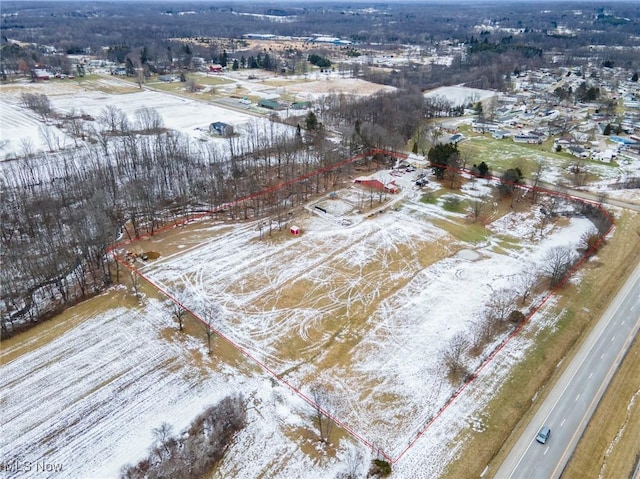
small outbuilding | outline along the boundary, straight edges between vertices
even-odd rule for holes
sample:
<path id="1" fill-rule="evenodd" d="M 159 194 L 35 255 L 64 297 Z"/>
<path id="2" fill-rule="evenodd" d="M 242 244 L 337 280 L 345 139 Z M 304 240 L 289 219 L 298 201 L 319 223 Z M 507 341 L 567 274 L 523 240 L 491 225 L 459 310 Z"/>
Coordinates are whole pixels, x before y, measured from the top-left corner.
<path id="1" fill-rule="evenodd" d="M 292 226 L 290 229 L 290 233 L 295 236 L 299 236 L 300 234 L 300 230 L 298 226 Z"/>
<path id="2" fill-rule="evenodd" d="M 264 108 L 277 111 L 283 109 L 282 105 L 276 101 L 267 99 L 262 99 L 258 101 L 258 106 Z"/>
<path id="3" fill-rule="evenodd" d="M 34 80 L 39 81 L 51 80 L 50 79 L 51 75 L 47 70 L 41 69 L 34 69 L 32 72 L 32 76 Z"/>

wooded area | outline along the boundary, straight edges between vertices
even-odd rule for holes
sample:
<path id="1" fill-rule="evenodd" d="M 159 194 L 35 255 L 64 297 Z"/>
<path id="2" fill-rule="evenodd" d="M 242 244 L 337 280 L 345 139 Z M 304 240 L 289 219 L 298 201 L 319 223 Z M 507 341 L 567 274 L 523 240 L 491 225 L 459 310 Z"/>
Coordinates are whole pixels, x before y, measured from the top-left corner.
<path id="1" fill-rule="evenodd" d="M 234 6 L 199 4 L 172 6 L 150 3 L 75 4 L 36 2 L 6 2 L 3 6 L 0 73 L 4 81 L 31 75 L 40 64 L 64 73 L 84 75 L 84 66 L 74 73 L 69 55 L 88 54 L 124 64 L 129 75 L 195 70 L 197 57 L 239 68 L 294 69 L 321 61 L 324 68 L 345 68 L 326 59 L 330 48 L 310 41 L 303 50 L 290 48 L 284 56 L 270 51 L 237 51 L 247 44 L 244 32 L 268 31 L 275 35 L 308 35 L 320 31 L 347 39 L 353 43 L 344 49 L 346 56 L 359 55 L 362 49 L 391 49 L 402 44 L 413 44 L 427 51 L 449 45 L 469 45 L 456 54 L 451 65 L 410 63 L 389 69 L 351 63 L 350 75 L 398 87 L 395 92 L 360 98 L 333 93 L 318 101 L 312 122 L 307 119 L 294 135 L 259 130 L 246 137 L 228 137 L 228 153 L 189 140 L 165 128 L 158 113 L 148 108 L 139 110 L 133 120 L 115 107 L 108 107 L 95 119 L 74 111 L 63 115 L 54 111 L 46 95 L 25 93 L 21 102 L 44 122 L 55 121 L 76 143 L 76 149 L 56 152 L 55 138 L 47 136 L 50 153 L 37 153 L 25 142 L 20 157 L 5 166 L 2 181 L 2 290 L 8 314 L 1 315 L 2 337 L 99 291 L 113 282 L 119 271 L 104 252 L 120 234 L 130 238 L 153 232 L 170 221 L 243 197 L 371 148 L 402 149 L 414 137 L 414 149 L 425 155 L 428 133 L 421 124 L 423 119 L 460 113 L 462 108 L 421 94 L 425 88 L 463 82 L 476 87 L 502 89 L 518 70 L 543 66 L 557 51 L 565 65 L 576 65 L 595 60 L 632 69 L 640 67 L 638 57 L 630 48 L 592 50 L 592 43 L 624 46 L 638 27 L 637 5 L 616 3 L 615 14 L 596 5 L 581 5 L 581 15 L 575 13 L 578 4 L 562 3 L 563 14 L 555 3 L 547 15 L 544 5 L 506 4 L 498 9 L 477 4 L 454 9 L 444 5 L 396 5 L 367 10 L 322 4 L 288 5 L 276 10 L 266 5 L 243 6 L 241 16 Z M 275 217 L 280 224 L 288 210 L 339 180 L 344 168 L 264 197 L 258 197 L 227 212 L 229 218 Z M 478 18 L 483 18 L 500 29 L 477 30 Z M 572 35 L 555 34 L 559 17 Z M 330 134 L 341 139 L 340 146 L 328 140 Z M 273 17 L 291 20 L 286 22 L 273 22 Z"/>

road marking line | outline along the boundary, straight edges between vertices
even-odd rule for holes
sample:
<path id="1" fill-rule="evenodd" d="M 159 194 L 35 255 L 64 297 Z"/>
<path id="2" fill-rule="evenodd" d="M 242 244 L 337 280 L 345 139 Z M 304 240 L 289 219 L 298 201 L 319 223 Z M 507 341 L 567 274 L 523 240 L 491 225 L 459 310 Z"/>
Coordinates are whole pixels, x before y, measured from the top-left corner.
<path id="1" fill-rule="evenodd" d="M 604 352 L 601 356 L 601 359 L 604 358 L 605 354 Z"/>
<path id="2" fill-rule="evenodd" d="M 602 397 L 611 380 L 615 370 L 618 368 L 623 356 L 628 349 L 631 338 L 636 336 L 634 334 L 626 339 L 622 348 L 617 355 L 606 374 L 603 382 L 594 396 L 582 417 L 574 433 L 566 447 L 551 476 L 553 478 L 561 477 L 558 471 L 560 467 L 566 465 L 565 459 L 571 451 L 571 444 L 577 444 L 577 436 L 582 433 L 587 426 L 583 426 L 586 416 L 592 415 L 597 403 Z M 640 325 L 640 317 L 636 325 Z M 555 406 L 559 400 L 557 400 L 554 405 Z M 640 264 L 637 268 L 640 269 Z"/>
<path id="3" fill-rule="evenodd" d="M 561 427 L 563 426 L 566 420 L 566 418 L 564 418 L 561 423 L 560 426 Z"/>
<path id="4" fill-rule="evenodd" d="M 579 395 L 581 394 L 578 394 L 575 399 L 576 402 L 579 398 L 581 396 Z"/>
<path id="5" fill-rule="evenodd" d="M 546 455 L 547 451 L 548 453 L 549 447 L 548 445 L 544 452 L 544 455 Z"/>
<path id="6" fill-rule="evenodd" d="M 588 377 L 588 379 L 591 379 L 593 375 L 593 373 L 590 373 Z"/>
<path id="7" fill-rule="evenodd" d="M 616 336 L 615 335 L 611 338 L 611 342 L 613 342 Z"/>

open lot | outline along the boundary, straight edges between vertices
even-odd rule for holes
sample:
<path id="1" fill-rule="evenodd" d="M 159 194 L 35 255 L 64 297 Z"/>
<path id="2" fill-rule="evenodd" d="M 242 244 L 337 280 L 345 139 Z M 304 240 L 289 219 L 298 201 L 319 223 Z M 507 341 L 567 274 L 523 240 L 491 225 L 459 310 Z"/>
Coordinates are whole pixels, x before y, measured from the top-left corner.
<path id="1" fill-rule="evenodd" d="M 353 208 L 364 194 L 351 187 L 297 212 L 292 221 L 303 230 L 298 238 L 285 231 L 261 238 L 257 222 L 199 221 L 129 245 L 134 252 L 155 251 L 160 258 L 138 266 L 143 275 L 181 301 L 241 349 L 306 396 L 317 386 L 327 393 L 329 411 L 350 430 L 398 462 L 394 469 L 410 478 L 437 476 L 462 445 L 454 440 L 461 431 L 483 429 L 482 409 L 493 391 L 530 344 L 525 335 L 510 342 L 497 361 L 484 368 L 481 375 L 444 413 L 439 412 L 459 385 L 448 382 L 441 355 L 456 334 L 470 335 L 493 292 L 511 286 L 520 272 L 539 267 L 546 251 L 557 245 L 574 245 L 592 224 L 584 218 L 564 219 L 541 228 L 542 216 L 522 203 L 516 212 L 496 206 L 482 234 L 464 242 L 455 235 L 466 225 L 473 227 L 465 213 L 445 210 L 446 192 L 430 202 L 422 202 L 420 193 L 410 188 L 410 174 L 397 180 L 405 187 L 399 196 L 389 195 L 372 217 Z M 1 454 L 24 458 L 40 456 L 57 463 L 88 460 L 98 475 L 111 475 L 117 467 L 141 457 L 152 442 L 150 430 L 166 421 L 179 431 L 207 404 L 231 391 L 240 391 L 256 405 L 250 426 L 240 434 L 234 447 L 219 472 L 245 478 L 274 472 L 273 457 L 282 456 L 288 474 L 308 476 L 311 463 L 319 478 L 343 469 L 346 455 L 359 448 L 364 458 L 371 452 L 338 431 L 331 449 L 318 443 L 310 406 L 234 350 L 218 339 L 211 359 L 206 354 L 201 331 L 198 339 L 174 333 L 170 310 L 150 289 L 142 305 L 107 306 L 87 320 L 34 349 L 4 350 L 3 377 L 9 377 L 4 409 L 7 436 Z M 487 180 L 476 180 L 456 193 L 464 204 L 491 191 Z M 554 323 L 542 310 L 526 328 L 535 328 Z M 483 355 L 468 360 L 469 369 L 476 368 Z M 323 205 L 327 214 L 312 213 L 315 205 Z M 20 420 L 26 409 L 35 423 Z M 56 396 L 54 409 L 44 399 Z M 20 397 L 34 397 L 32 402 L 19 401 Z M 440 417 L 425 430 L 433 417 Z M 443 440 L 451 446 L 443 451 Z"/>

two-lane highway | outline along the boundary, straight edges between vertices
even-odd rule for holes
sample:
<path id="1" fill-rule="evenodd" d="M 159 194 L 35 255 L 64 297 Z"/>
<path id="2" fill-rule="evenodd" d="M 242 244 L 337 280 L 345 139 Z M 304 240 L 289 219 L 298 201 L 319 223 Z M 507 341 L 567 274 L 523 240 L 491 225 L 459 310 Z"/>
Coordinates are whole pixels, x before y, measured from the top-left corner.
<path id="1" fill-rule="evenodd" d="M 576 446 L 593 413 L 633 339 L 640 328 L 640 263 L 633 272 L 549 394 L 504 462 L 494 476 L 498 479 L 550 479 L 559 477 Z M 543 445 L 536 442 L 535 437 L 539 429 L 545 425 L 551 428 L 550 440 Z"/>

